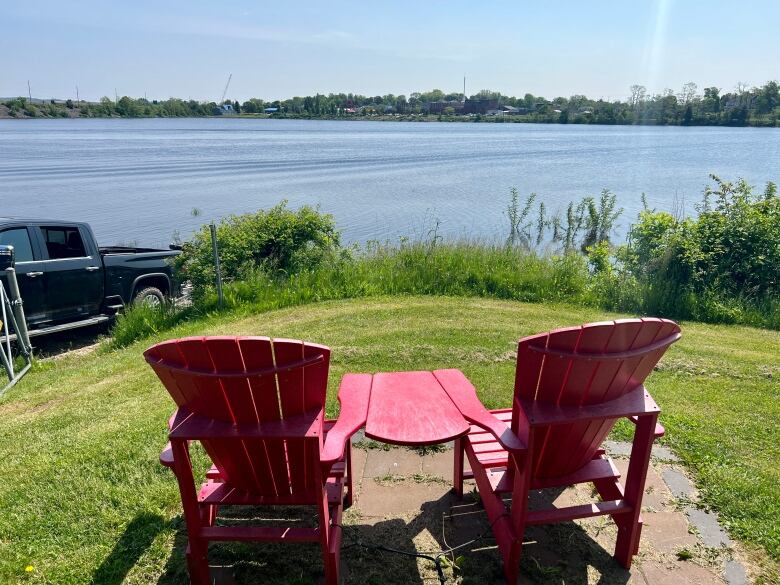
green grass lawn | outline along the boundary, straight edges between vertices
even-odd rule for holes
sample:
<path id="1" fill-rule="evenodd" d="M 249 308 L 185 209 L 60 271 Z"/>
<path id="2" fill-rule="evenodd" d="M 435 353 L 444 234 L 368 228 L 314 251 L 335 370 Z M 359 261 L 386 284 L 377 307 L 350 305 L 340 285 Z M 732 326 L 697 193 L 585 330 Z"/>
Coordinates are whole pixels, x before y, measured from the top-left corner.
<path id="1" fill-rule="evenodd" d="M 118 350 L 65 358 L 40 365 L 0 401 L 0 457 L 4 464 L 0 490 L 0 582 L 59 583 L 184 582 L 179 495 L 172 474 L 157 463 L 173 403 L 141 356 L 149 340 Z M 683 324 L 684 339 L 672 348 L 647 385 L 663 410 L 662 421 L 669 432 L 665 440 L 694 472 L 706 503 L 719 510 L 732 535 L 746 545 L 769 579 L 776 574 L 780 553 L 780 403 L 778 396 L 780 333 L 744 327 Z M 329 414 L 336 414 L 335 390 L 344 372 L 459 367 L 474 382 L 486 407 L 508 406 L 512 390 L 515 348 L 518 337 L 556 327 L 611 317 L 599 310 L 479 299 L 392 297 L 321 303 L 250 316 L 211 318 L 183 325 L 163 337 L 190 334 L 254 334 L 307 339 L 329 345 L 333 351 L 328 407 Z"/>

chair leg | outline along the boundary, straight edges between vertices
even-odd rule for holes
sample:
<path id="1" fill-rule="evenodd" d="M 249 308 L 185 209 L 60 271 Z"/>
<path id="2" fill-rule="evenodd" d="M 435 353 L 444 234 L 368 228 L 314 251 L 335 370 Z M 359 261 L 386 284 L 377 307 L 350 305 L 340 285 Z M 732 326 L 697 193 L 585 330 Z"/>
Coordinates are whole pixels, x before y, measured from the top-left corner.
<path id="1" fill-rule="evenodd" d="M 323 556 L 325 564 L 325 573 L 326 585 L 339 585 L 340 545 L 334 550 L 328 550 Z"/>
<path id="2" fill-rule="evenodd" d="M 344 507 L 347 508 L 351 507 L 353 503 L 353 486 L 352 463 L 352 449 L 351 440 L 349 440 L 346 450 L 345 457 L 345 466 L 347 490 L 346 496 L 344 499 Z"/>
<path id="3" fill-rule="evenodd" d="M 181 439 L 171 440 L 174 463 L 173 471 L 176 477 L 180 492 L 184 517 L 188 535 L 188 546 L 186 556 L 191 585 L 212 585 L 207 557 L 208 541 L 199 538 L 199 532 L 204 519 L 196 495 L 187 441 Z M 204 514 L 208 519 L 212 510 L 205 510 Z"/>
<path id="4" fill-rule="evenodd" d="M 519 566 L 522 549 L 522 539 L 515 541 L 512 543 L 508 557 L 503 564 L 504 575 L 507 585 L 516 585 L 519 575 Z"/>
<path id="5" fill-rule="evenodd" d="M 616 479 L 601 479 L 593 482 L 596 489 L 603 501 L 624 499 L 624 491 Z M 619 514 L 611 517 L 618 528 L 617 537 L 617 542 L 630 537 L 632 517 L 625 514 Z M 637 539 L 636 549 L 638 549 L 638 544 L 639 540 Z M 636 554 L 636 550 L 631 554 Z M 639 521 L 641 526 L 641 517 Z"/>
<path id="6" fill-rule="evenodd" d="M 464 438 L 457 438 L 454 443 L 454 465 L 453 488 L 456 495 L 462 498 L 463 494 L 464 455 Z"/>
<path id="7" fill-rule="evenodd" d="M 212 583 L 207 557 L 207 542 L 201 542 L 195 543 L 191 542 L 187 546 L 186 556 L 187 566 L 191 585 L 211 585 Z"/>
<path id="8" fill-rule="evenodd" d="M 642 500 L 647 472 L 650 462 L 655 427 L 657 420 L 657 414 L 639 417 L 636 426 L 624 492 L 624 498 L 633 508 L 619 527 L 614 558 L 626 569 L 630 568 L 633 556 L 638 550 L 642 526 L 640 514 Z"/>

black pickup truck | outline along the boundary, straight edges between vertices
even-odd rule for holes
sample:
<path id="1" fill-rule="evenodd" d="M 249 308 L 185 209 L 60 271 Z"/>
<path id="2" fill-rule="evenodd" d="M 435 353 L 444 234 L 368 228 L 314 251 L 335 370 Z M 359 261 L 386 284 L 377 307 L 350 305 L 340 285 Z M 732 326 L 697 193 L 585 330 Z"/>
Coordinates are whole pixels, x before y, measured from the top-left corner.
<path id="1" fill-rule="evenodd" d="M 172 273 L 171 260 L 179 251 L 124 247 L 99 247 L 88 223 L 0 218 L 0 245 L 9 245 L 14 247 L 17 278 L 31 335 L 98 323 L 105 320 L 130 303 L 160 304 L 166 297 L 175 297 L 179 292 Z"/>

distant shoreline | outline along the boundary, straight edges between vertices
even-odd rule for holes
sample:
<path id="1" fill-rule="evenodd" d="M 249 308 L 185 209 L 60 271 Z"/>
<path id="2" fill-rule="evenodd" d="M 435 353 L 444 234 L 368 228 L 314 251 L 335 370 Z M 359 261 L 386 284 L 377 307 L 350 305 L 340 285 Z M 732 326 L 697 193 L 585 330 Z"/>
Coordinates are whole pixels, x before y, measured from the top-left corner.
<path id="1" fill-rule="evenodd" d="M 448 116 L 423 115 L 321 116 L 253 114 L 243 114 L 199 116 L 103 116 L 96 115 L 80 116 L 77 107 L 69 111 L 67 116 L 52 116 L 44 115 L 32 116 L 22 115 L 12 116 L 4 105 L 0 105 L 0 120 L 43 120 L 66 119 L 92 119 L 117 120 L 140 119 L 246 119 L 297 120 L 356 122 L 370 121 L 379 122 L 447 123 L 527 124 L 595 126 L 685 127 L 760 128 L 780 128 L 780 121 L 775 125 L 747 123 L 743 124 L 661 124 L 651 120 L 626 123 L 600 123 L 574 119 L 566 123 L 555 120 L 543 120 L 520 115 L 488 116 L 464 116 L 460 115 Z"/>

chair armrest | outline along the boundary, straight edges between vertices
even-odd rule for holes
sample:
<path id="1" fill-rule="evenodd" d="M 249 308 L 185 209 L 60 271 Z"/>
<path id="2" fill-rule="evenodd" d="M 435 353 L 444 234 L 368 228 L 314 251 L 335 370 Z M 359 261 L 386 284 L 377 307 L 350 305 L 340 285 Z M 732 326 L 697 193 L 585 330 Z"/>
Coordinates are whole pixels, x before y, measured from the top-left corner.
<path id="1" fill-rule="evenodd" d="M 172 448 L 170 441 L 169 440 L 160 455 L 159 460 L 161 464 L 172 470 L 174 466 L 174 462 Z M 168 428 L 169 432 L 174 428 L 179 411 L 177 408 L 171 415 L 168 420 Z"/>
<path id="2" fill-rule="evenodd" d="M 660 414 L 660 409 L 644 387 L 640 385 L 622 396 L 607 402 L 580 406 L 563 406 L 527 399 L 515 398 L 515 402 L 522 410 L 528 419 L 531 426 L 544 426 L 568 424 L 603 419 L 617 419 L 627 417 L 639 417 L 647 415 L 656 415 Z"/>
<path id="3" fill-rule="evenodd" d="M 170 441 L 169 441 L 161 453 L 159 459 L 160 463 L 168 468 L 173 469 L 174 463 L 172 448 Z"/>
<path id="4" fill-rule="evenodd" d="M 665 432 L 665 428 L 661 424 L 657 422 L 655 427 L 654 436 L 655 439 L 659 438 L 664 436 Z M 629 421 L 636 425 L 638 421 L 638 416 L 627 416 Z"/>
<path id="5" fill-rule="evenodd" d="M 326 435 L 324 444 L 320 457 L 321 463 L 326 466 L 331 465 L 343 458 L 347 442 L 356 431 L 364 425 L 366 421 L 372 381 L 373 377 L 369 374 L 347 374 L 342 379 L 338 393 L 338 398 L 340 405 L 340 413 L 335 423 Z"/>
<path id="6" fill-rule="evenodd" d="M 174 460 L 172 447 L 169 440 L 160 455 L 159 459 L 161 464 L 171 469 L 174 469 Z M 206 472 L 206 479 L 219 480 L 221 479 L 221 475 L 218 469 L 214 465 Z M 180 413 L 178 409 L 169 417 L 168 423 L 169 433 L 177 423 L 177 415 Z M 186 444 L 190 444 L 188 440 Z"/>
<path id="7" fill-rule="evenodd" d="M 476 395 L 476 390 L 463 373 L 456 369 L 438 370 L 432 372 L 439 383 L 467 421 L 479 427 L 493 435 L 500 445 L 509 452 L 518 453 L 526 451 L 527 447 L 523 441 L 513 433 L 511 429 L 502 421 L 486 410 Z"/>

